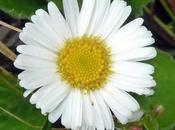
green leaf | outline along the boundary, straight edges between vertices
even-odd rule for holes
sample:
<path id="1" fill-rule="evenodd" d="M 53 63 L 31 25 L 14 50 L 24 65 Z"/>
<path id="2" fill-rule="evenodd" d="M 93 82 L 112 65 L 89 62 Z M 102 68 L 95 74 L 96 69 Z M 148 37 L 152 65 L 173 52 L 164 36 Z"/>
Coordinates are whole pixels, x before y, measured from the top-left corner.
<path id="1" fill-rule="evenodd" d="M 159 125 L 157 119 L 156 119 L 150 115 L 146 115 L 142 121 L 144 126 L 146 129 L 147 130 L 159 130 Z"/>
<path id="2" fill-rule="evenodd" d="M 15 17 L 20 18 L 30 18 L 30 16 L 34 14 L 35 10 L 39 8 L 43 8 L 46 9 L 47 3 L 47 0 L 4 0 L 0 0 L 0 9 Z M 143 7 L 147 4 L 152 0 L 126 0 L 132 7 L 134 16 L 142 15 Z M 63 9 L 62 0 L 48 0 L 48 1 L 52 1 L 55 2 L 58 7 L 62 12 Z M 78 0 L 79 4 L 80 6 L 82 2 L 82 0 Z"/>
<path id="3" fill-rule="evenodd" d="M 39 8 L 45 8 L 46 4 L 47 3 L 43 0 L 0 0 L 0 9 L 13 16 L 19 18 L 29 18 L 33 13 L 34 15 L 35 10 Z"/>
<path id="4" fill-rule="evenodd" d="M 63 0 L 47 0 L 49 1 L 53 1 L 62 12 L 63 12 Z M 82 1 L 83 0 L 77 0 L 79 5 L 79 7 L 81 7 Z"/>
<path id="5" fill-rule="evenodd" d="M 150 62 L 154 67 L 155 65 L 155 74 L 154 76 L 157 83 L 157 85 L 155 88 L 155 93 L 153 96 L 147 97 L 138 97 L 138 101 L 139 100 L 141 105 L 145 110 L 146 112 L 151 111 L 151 109 L 157 105 L 162 105 L 164 108 L 165 109 L 163 114 L 158 118 L 158 122 L 160 126 L 161 129 L 169 127 L 175 124 L 175 97 L 174 99 L 175 93 L 175 63 L 172 57 L 164 52 L 160 51 L 158 51 L 158 54 L 156 58 Z"/>
<path id="6" fill-rule="evenodd" d="M 132 9 L 133 16 L 139 16 L 143 14 L 143 9 L 147 4 L 151 2 L 151 0 L 126 0 L 128 3 L 129 4 L 131 5 Z"/>
<path id="7" fill-rule="evenodd" d="M 51 128 L 52 124 L 47 120 L 46 121 L 43 128 L 41 129 L 44 130 L 51 130 Z"/>
<path id="8" fill-rule="evenodd" d="M 45 120 L 45 119 L 41 114 L 39 110 L 38 110 L 33 106 L 25 99 L 23 98 L 21 89 L 20 88 L 18 85 L 17 79 L 12 75 L 8 72 L 2 68 L 0 68 L 0 130 L 41 130 L 44 124 Z"/>

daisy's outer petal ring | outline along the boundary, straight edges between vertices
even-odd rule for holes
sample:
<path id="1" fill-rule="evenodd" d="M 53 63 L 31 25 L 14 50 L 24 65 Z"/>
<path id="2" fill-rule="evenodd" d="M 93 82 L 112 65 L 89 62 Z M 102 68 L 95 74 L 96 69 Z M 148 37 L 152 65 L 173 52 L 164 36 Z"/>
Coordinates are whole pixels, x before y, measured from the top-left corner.
<path id="1" fill-rule="evenodd" d="M 53 109 L 53 111 L 49 113 L 48 118 L 48 119 L 51 123 L 55 123 L 61 116 L 63 112 L 63 110 L 64 110 L 66 106 L 65 107 L 66 102 L 66 98 L 64 101 L 63 100 L 61 104 L 57 106 L 57 109 L 56 107 L 54 111 Z"/>
<path id="2" fill-rule="evenodd" d="M 107 13 L 108 9 L 109 11 L 110 4 L 110 0 L 96 0 L 94 11 L 94 12 L 91 18 L 90 24 L 88 30 L 88 34 L 95 34 L 95 33 L 98 29 L 100 25 L 101 25 L 103 20 L 105 16 L 104 14 Z"/>
<path id="3" fill-rule="evenodd" d="M 156 86 L 156 82 L 152 79 L 147 78 L 143 77 L 142 78 L 140 77 L 129 76 L 121 74 L 117 73 L 119 74 L 117 74 L 112 78 L 111 79 L 109 84 L 111 84 L 108 86 L 114 86 L 119 89 L 129 92 L 133 92 L 138 94 L 141 95 L 152 95 L 153 93 L 152 87 Z"/>
<path id="4" fill-rule="evenodd" d="M 114 62 L 118 63 L 116 62 L 127 61 L 143 61 L 148 60 L 154 58 L 157 54 L 157 52 L 155 48 L 151 47 L 145 47 L 143 48 L 133 49 L 130 51 L 126 52 L 122 52 L 115 55 L 114 53 L 113 58 Z"/>
<path id="5" fill-rule="evenodd" d="M 77 0 L 63 0 L 64 13 L 66 18 L 67 23 L 68 23 L 71 29 L 72 33 L 73 36 L 77 36 L 78 34 L 78 25 L 77 25 L 79 14 L 79 8 Z"/>
<path id="6" fill-rule="evenodd" d="M 135 120 L 142 117 L 136 114 L 140 108 L 136 100 L 130 96 L 127 92 L 134 92 L 140 95 L 150 95 L 154 93 L 152 89 L 156 84 L 151 75 L 154 71 L 153 67 L 139 62 L 145 60 L 150 59 L 156 56 L 156 50 L 152 47 L 146 47 L 154 43 L 154 39 L 152 37 L 152 33 L 143 26 L 143 19 L 139 18 L 122 27 L 122 25 L 129 15 L 131 11 L 131 7 L 126 4 L 123 0 L 116 0 L 110 5 L 109 0 L 104 0 L 99 5 L 100 0 L 84 0 L 80 15 L 77 0 L 63 0 L 66 20 L 63 17 L 56 6 L 53 2 L 49 2 L 48 7 L 48 13 L 41 9 L 37 10 L 35 15 L 31 18 L 33 23 L 26 23 L 25 27 L 20 35 L 20 39 L 27 44 L 16 48 L 21 53 L 15 61 L 15 67 L 26 70 L 18 76 L 20 80 L 20 85 L 28 90 L 24 94 L 25 97 L 34 92 L 30 100 L 32 104 L 36 104 L 36 108 L 40 108 L 43 114 L 49 113 L 49 121 L 54 122 L 61 117 L 62 123 L 66 128 L 88 130 L 95 130 L 114 129 L 111 113 L 109 109 L 111 109 L 120 122 L 124 124 L 130 121 Z M 94 92 L 90 92 L 86 97 L 81 91 L 62 84 L 63 83 L 58 74 L 55 58 L 57 53 L 62 46 L 65 39 L 73 38 L 78 35 L 81 36 L 85 34 L 91 34 L 95 36 L 99 36 L 103 38 L 111 49 L 113 62 L 112 67 L 114 70 L 114 75 L 111 75 L 110 83 L 100 90 Z M 50 75 L 47 77 L 42 77 L 42 75 Z M 116 15 L 116 9 L 120 12 Z M 125 105 L 122 101 L 128 102 Z"/>
<path id="7" fill-rule="evenodd" d="M 25 27 L 19 37 L 24 43 L 29 44 L 45 47 L 51 51 L 58 51 L 57 49 L 59 48 L 65 39 L 66 38 L 70 38 L 71 36 L 71 32 L 65 20 L 53 2 L 51 2 L 48 4 L 48 8 L 50 15 L 48 13 L 41 9 L 39 9 L 36 11 L 36 15 L 32 15 L 31 19 L 33 23 L 26 23 Z"/>
<path id="8" fill-rule="evenodd" d="M 115 38 L 116 36 L 117 35 L 121 35 L 119 36 L 123 35 L 122 36 L 124 35 L 126 39 L 126 35 L 128 35 L 135 31 L 135 30 L 143 24 L 144 20 L 141 18 L 136 18 L 136 19 L 128 23 L 122 27 L 118 30 L 113 30 L 112 36 L 111 34 L 109 37 L 110 38 Z M 112 37 L 113 36 L 115 37 Z"/>
<path id="9" fill-rule="evenodd" d="M 94 126 L 99 130 L 104 130 L 105 128 L 104 121 L 103 120 L 101 111 L 99 105 L 95 96 L 94 97 L 94 93 L 90 93 L 90 98 L 92 102 L 93 108 L 93 112 L 92 110 L 94 117 L 95 121 L 94 119 L 95 123 Z"/>
<path id="10" fill-rule="evenodd" d="M 129 121 L 134 121 L 138 120 L 139 116 L 140 118 L 141 116 L 135 114 L 139 111 L 140 107 L 136 100 L 130 96 L 130 95 L 125 92 L 113 87 L 106 87 L 105 90 L 101 90 L 100 93 L 101 95 L 104 99 L 106 103 L 110 108 L 115 115 L 121 123 L 125 124 Z M 117 101 L 121 107 L 121 108 L 125 108 L 125 109 L 127 108 L 132 114 L 130 116 L 125 113 L 122 112 L 122 109 L 117 109 L 118 106 L 113 105 L 114 103 L 115 105 Z M 114 99 L 116 100 L 113 100 Z"/>
<path id="11" fill-rule="evenodd" d="M 105 18 L 103 22 L 96 33 L 95 34 L 102 36 L 104 38 L 105 38 L 110 34 L 111 34 L 114 29 L 116 28 L 120 28 L 120 27 L 125 21 L 130 14 L 131 12 L 131 7 L 129 6 L 127 6 L 126 2 L 122 0 L 116 0 L 112 2 L 108 13 L 106 18 Z M 116 13 L 117 12 L 119 13 Z"/>
<path id="12" fill-rule="evenodd" d="M 122 62 L 118 62 L 114 64 L 113 65 L 112 67 L 114 72 L 117 74 L 122 74 L 127 76 L 136 77 L 141 77 L 151 79 L 152 79 L 154 78 L 150 75 L 154 73 L 154 67 L 148 64 L 139 62 L 129 61 L 120 61 Z"/>
<path id="13" fill-rule="evenodd" d="M 106 40 L 107 43 L 111 48 L 112 53 L 117 53 L 129 51 L 133 49 L 141 48 L 147 46 L 152 45 L 155 41 L 152 37 L 152 36 L 151 32 L 147 30 L 143 25 L 142 27 L 143 21 L 143 19 L 139 18 L 138 18 L 127 24 L 118 30 L 114 33 L 109 36 Z"/>
<path id="14" fill-rule="evenodd" d="M 17 47 L 17 50 L 18 52 L 23 54 L 26 55 L 39 58 L 43 59 L 48 60 L 54 61 L 56 56 L 55 53 L 52 52 L 44 48 L 38 46 L 30 45 L 21 45 Z"/>
<path id="15" fill-rule="evenodd" d="M 66 107 L 67 106 L 64 110 L 62 116 L 61 121 L 64 126 L 66 126 L 66 128 L 77 129 L 81 127 L 82 121 L 82 92 L 81 94 L 80 90 L 74 89 L 69 93 L 71 94 L 67 97 L 68 99 L 66 103 Z"/>
<path id="16" fill-rule="evenodd" d="M 93 117 L 94 113 L 93 115 L 93 110 L 92 101 L 90 99 L 89 95 L 85 95 L 87 94 L 83 95 L 83 122 L 84 124 L 88 124 L 90 126 L 94 126 L 94 122 L 95 122 Z"/>
<path id="17" fill-rule="evenodd" d="M 57 7 L 53 2 L 49 2 L 48 5 L 48 11 L 51 18 L 53 22 L 54 27 L 57 32 L 58 35 L 60 35 L 65 38 L 69 38 L 72 37 L 71 30 L 69 27 L 69 26 L 65 19 L 62 15 Z"/>
<path id="18" fill-rule="evenodd" d="M 102 99 L 100 93 L 96 91 L 95 93 L 94 91 L 94 95 L 96 98 L 97 102 L 99 105 L 101 112 L 102 117 L 103 119 L 104 125 L 106 129 L 113 130 L 114 128 L 114 122 L 112 118 L 112 115 L 110 110 L 103 99 L 103 97 Z"/>
<path id="19" fill-rule="evenodd" d="M 49 113 L 56 109 L 57 106 L 61 103 L 62 103 L 63 99 L 64 101 L 65 99 L 69 93 L 70 91 L 70 89 L 68 87 L 61 84 L 56 83 L 54 84 L 53 84 L 55 88 L 53 89 L 55 90 L 53 90 L 48 93 L 44 95 L 42 95 L 42 98 L 41 98 L 37 101 L 36 106 L 39 106 L 37 107 L 42 109 L 41 110 L 45 113 Z M 53 97 L 51 96 L 56 95 Z"/>
<path id="20" fill-rule="evenodd" d="M 91 17 L 92 17 L 95 6 L 95 4 L 96 0 L 83 0 L 83 2 L 82 6 L 78 20 L 78 32 L 79 36 L 81 36 L 87 33 L 88 29 L 89 25 L 90 27 Z"/>

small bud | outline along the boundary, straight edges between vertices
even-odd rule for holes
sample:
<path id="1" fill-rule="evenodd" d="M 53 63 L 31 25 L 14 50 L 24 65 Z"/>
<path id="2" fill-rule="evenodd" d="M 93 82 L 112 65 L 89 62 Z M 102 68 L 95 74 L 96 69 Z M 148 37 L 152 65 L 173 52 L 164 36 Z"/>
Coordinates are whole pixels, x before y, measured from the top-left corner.
<path id="1" fill-rule="evenodd" d="M 163 106 L 161 105 L 157 105 L 157 107 L 156 105 L 152 111 L 152 115 L 155 117 L 158 117 L 162 115 L 163 114 L 165 110 Z"/>
<path id="2" fill-rule="evenodd" d="M 143 130 L 141 126 L 132 126 L 128 129 L 131 130 Z"/>

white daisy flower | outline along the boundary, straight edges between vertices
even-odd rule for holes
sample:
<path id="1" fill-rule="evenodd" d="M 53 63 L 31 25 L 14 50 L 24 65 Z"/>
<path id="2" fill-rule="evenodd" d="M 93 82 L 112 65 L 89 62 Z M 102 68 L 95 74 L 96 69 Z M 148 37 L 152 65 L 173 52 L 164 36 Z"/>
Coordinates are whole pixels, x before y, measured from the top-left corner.
<path id="1" fill-rule="evenodd" d="M 154 43 L 151 32 L 146 29 L 143 25 L 143 18 L 138 18 L 123 26 L 122 25 L 131 13 L 131 7 L 123 0 L 94 0 L 83 0 L 82 6 L 80 12 L 77 0 L 63 0 L 64 13 L 64 17 L 53 2 L 48 3 L 48 13 L 42 9 L 38 9 L 35 14 L 31 18 L 31 22 L 26 23 L 19 37 L 25 44 L 17 47 L 17 51 L 21 53 L 17 58 L 14 64 L 17 68 L 25 70 L 19 74 L 20 86 L 26 89 L 24 97 L 31 95 L 30 102 L 40 108 L 43 114 L 48 114 L 49 121 L 53 123 L 60 118 L 63 125 L 67 128 L 85 130 L 106 130 L 114 130 L 113 114 L 121 123 L 125 124 L 130 121 L 137 120 L 141 115 L 139 112 L 140 108 L 138 102 L 127 92 L 132 92 L 141 95 L 153 95 L 153 88 L 156 84 L 152 76 L 154 69 L 151 65 L 139 62 L 151 59 L 156 56 L 156 49 L 148 46 Z"/>

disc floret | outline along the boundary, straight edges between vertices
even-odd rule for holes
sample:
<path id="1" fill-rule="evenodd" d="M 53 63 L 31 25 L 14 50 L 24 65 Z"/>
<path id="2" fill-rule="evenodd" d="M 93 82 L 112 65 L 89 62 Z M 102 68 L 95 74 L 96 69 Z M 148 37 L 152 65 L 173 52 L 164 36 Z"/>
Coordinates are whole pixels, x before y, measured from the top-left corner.
<path id="1" fill-rule="evenodd" d="M 63 80 L 70 84 L 73 88 L 80 88 L 78 89 L 89 91 L 101 88 L 106 83 L 107 79 L 111 72 L 110 67 L 110 62 L 111 64 L 110 57 L 110 50 L 106 45 L 104 41 L 100 37 L 86 36 L 82 36 L 84 37 L 79 37 L 71 39 L 66 40 L 63 47 L 58 53 L 58 62 L 57 60 L 58 70 L 62 79 Z"/>

